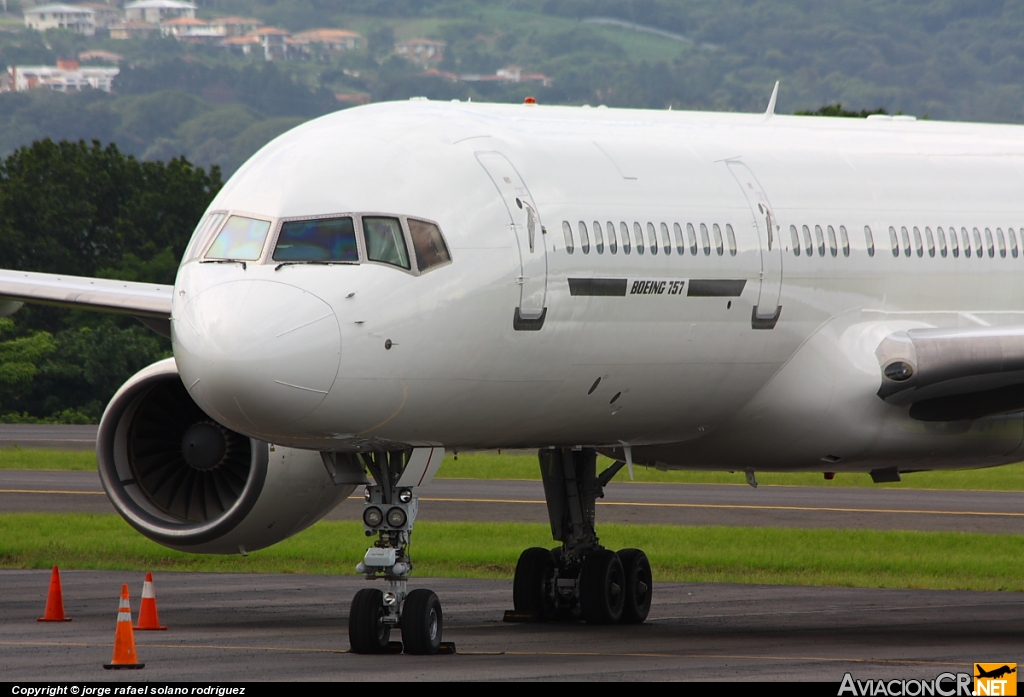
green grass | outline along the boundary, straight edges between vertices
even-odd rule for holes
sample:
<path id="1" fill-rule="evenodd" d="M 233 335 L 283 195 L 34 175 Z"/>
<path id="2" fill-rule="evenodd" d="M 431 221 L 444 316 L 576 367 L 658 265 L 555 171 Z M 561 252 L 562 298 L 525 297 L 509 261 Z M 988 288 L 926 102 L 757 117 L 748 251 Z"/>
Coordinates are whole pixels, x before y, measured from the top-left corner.
<path id="1" fill-rule="evenodd" d="M 638 547 L 649 553 L 657 580 L 665 581 L 762 583 L 771 584 L 1024 591 L 1024 536 L 926 532 L 612 525 L 601 526 L 602 542 L 611 548 Z M 325 521 L 271 548 L 242 557 L 193 555 L 170 551 L 142 537 L 115 515 L 1 514 L 0 519 L 0 567 L 99 569 L 352 574 L 368 545 L 359 523 Z M 511 578 L 519 553 L 529 546 L 553 547 L 548 526 L 539 524 L 426 522 L 417 524 L 414 547 L 417 577 Z"/>
<path id="2" fill-rule="evenodd" d="M 868 474 L 838 473 L 833 481 L 825 480 L 821 473 L 756 473 L 761 485 L 786 485 L 832 487 L 860 487 L 1019 491 L 1024 490 L 1024 463 L 1001 467 L 976 470 L 928 472 L 906 474 L 902 483 L 878 485 L 873 483 Z M 535 456 L 502 454 L 489 452 L 459 454 L 457 461 L 452 454 L 448 454 L 437 476 L 443 478 L 540 480 L 539 467 Z M 72 470 L 87 471 L 96 469 L 95 454 L 91 451 L 34 450 L 12 448 L 0 450 L 0 470 Z M 663 471 L 639 466 L 634 468 L 635 482 L 648 482 L 729 484 L 746 485 L 743 473 L 687 471 Z M 615 481 L 630 481 L 624 467 L 615 477 Z M 611 460 L 601 457 L 598 464 L 599 470 L 611 465 Z"/>

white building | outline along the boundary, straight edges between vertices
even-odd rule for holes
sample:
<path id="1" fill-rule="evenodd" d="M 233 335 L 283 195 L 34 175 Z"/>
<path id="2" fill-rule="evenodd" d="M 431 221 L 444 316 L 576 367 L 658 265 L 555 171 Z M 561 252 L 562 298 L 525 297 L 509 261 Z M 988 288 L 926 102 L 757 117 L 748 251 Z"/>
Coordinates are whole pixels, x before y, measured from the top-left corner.
<path id="1" fill-rule="evenodd" d="M 190 2 L 183 2 L 179 0 L 141 0 L 141 1 L 129 3 L 124 6 L 127 21 L 139 21 L 154 24 L 159 24 L 164 21 L 180 18 L 195 18 L 196 5 Z"/>
<path id="2" fill-rule="evenodd" d="M 23 11 L 25 26 L 38 31 L 45 31 L 49 29 L 69 29 L 77 33 L 89 36 L 94 36 L 98 24 L 96 11 L 92 7 L 63 4 L 48 4 L 27 9 Z"/>
<path id="3" fill-rule="evenodd" d="M 13 66 L 8 68 L 9 79 L 6 81 L 13 91 L 25 91 L 31 89 L 44 88 L 62 92 L 79 91 L 89 88 L 110 92 L 113 80 L 119 73 L 119 68 L 101 67 L 80 67 L 77 61 L 59 61 L 57 66 Z"/>

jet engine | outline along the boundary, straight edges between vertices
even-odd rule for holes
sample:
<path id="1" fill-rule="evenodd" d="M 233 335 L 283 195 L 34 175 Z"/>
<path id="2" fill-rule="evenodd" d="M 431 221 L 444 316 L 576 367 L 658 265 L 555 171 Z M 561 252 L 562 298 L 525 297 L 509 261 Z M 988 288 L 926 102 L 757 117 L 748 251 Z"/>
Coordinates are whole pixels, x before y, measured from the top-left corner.
<path id="1" fill-rule="evenodd" d="M 103 485 L 114 506 L 127 522 L 146 537 L 168 547 L 187 552 L 228 554 L 248 552 L 266 547 L 308 528 L 351 494 L 360 481 L 360 477 L 330 477 L 319 452 L 285 448 L 252 439 L 222 426 L 202 411 L 191 398 L 180 379 L 173 357 L 144 368 L 121 387 L 112 399 L 101 420 L 97 441 L 98 468 Z"/>

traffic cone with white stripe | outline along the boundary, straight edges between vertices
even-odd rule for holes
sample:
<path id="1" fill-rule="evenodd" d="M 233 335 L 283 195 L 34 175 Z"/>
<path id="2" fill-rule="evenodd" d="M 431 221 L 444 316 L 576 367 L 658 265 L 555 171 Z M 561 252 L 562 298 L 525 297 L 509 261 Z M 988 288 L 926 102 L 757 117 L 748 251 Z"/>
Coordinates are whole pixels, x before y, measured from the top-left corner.
<path id="1" fill-rule="evenodd" d="M 147 572 L 143 588 L 140 611 L 137 625 L 133 628 L 136 630 L 167 630 L 167 626 L 161 626 L 159 620 L 155 592 L 155 587 L 153 582 L 152 573 Z"/>
<path id="2" fill-rule="evenodd" d="M 55 565 L 52 570 L 47 602 L 43 618 L 37 618 L 37 621 L 44 622 L 64 622 L 71 621 L 71 618 L 66 617 L 64 607 L 62 595 L 62 589 L 58 567 Z"/>
<path id="3" fill-rule="evenodd" d="M 104 664 L 104 669 L 140 669 L 146 665 L 137 661 L 132 624 L 128 585 L 123 583 L 116 628 L 113 656 L 110 664 Z"/>

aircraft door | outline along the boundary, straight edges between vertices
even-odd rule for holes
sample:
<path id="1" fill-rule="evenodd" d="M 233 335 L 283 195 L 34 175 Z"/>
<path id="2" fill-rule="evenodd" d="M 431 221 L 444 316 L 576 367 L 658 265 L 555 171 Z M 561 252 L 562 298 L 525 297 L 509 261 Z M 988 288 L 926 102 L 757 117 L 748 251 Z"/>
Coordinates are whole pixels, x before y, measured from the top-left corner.
<path id="1" fill-rule="evenodd" d="M 780 299 L 783 274 L 783 246 L 780 234 L 781 232 L 768 198 L 753 173 L 744 163 L 737 161 L 727 161 L 728 168 L 736 179 L 750 207 L 757 232 L 761 251 L 761 272 L 759 296 L 752 317 L 752 328 L 757 329 L 774 329 L 781 312 Z"/>
<path id="2" fill-rule="evenodd" d="M 493 181 L 509 213 L 511 226 L 518 242 L 521 264 L 520 282 L 521 294 L 514 320 L 514 328 L 528 330 L 541 328 L 545 313 L 547 271 L 546 243 L 538 210 L 528 189 L 515 168 L 503 154 L 491 151 L 474 153 L 478 160 Z"/>

